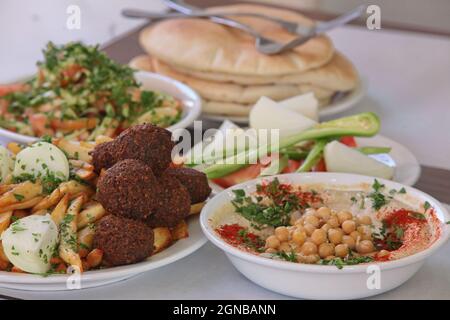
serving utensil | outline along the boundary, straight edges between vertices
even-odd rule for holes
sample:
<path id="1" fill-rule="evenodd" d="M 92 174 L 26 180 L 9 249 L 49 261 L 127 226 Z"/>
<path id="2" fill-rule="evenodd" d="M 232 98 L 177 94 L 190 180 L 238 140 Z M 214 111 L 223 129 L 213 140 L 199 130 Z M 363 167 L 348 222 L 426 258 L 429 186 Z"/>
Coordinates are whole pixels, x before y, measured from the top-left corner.
<path id="1" fill-rule="evenodd" d="M 296 23 L 277 18 L 259 14 L 251 13 L 211 13 L 187 4 L 182 0 L 163 0 L 170 8 L 180 13 L 168 13 L 162 14 L 130 9 L 124 9 L 121 13 L 125 16 L 135 18 L 145 18 L 154 21 L 171 18 L 195 17 L 202 18 L 208 18 L 213 22 L 241 30 L 255 38 L 255 46 L 258 51 L 264 54 L 271 55 L 278 54 L 296 47 L 321 34 L 343 25 L 361 16 L 366 6 L 362 5 L 332 20 L 324 22 L 319 22 L 310 27 L 300 25 Z M 281 43 L 265 37 L 249 25 L 237 21 L 227 17 L 230 16 L 246 16 L 244 15 L 262 18 L 278 23 L 289 32 L 300 36 L 286 43 Z"/>

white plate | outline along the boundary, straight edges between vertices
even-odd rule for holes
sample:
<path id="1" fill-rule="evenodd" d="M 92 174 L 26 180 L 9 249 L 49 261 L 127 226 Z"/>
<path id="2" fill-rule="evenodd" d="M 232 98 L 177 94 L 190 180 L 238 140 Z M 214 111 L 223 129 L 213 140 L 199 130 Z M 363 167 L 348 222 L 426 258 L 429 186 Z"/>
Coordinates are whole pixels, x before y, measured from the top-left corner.
<path id="1" fill-rule="evenodd" d="M 407 198 L 403 199 L 417 211 L 426 200 L 435 210 L 436 216 L 442 224 L 442 231 L 436 241 L 431 244 L 427 249 L 412 255 L 393 261 L 347 266 L 342 269 L 332 266 L 294 263 L 269 259 L 249 253 L 234 247 L 225 242 L 217 235 L 210 222 L 217 210 L 234 199 L 233 189 L 243 189 L 249 192 L 254 192 L 256 184 L 262 179 L 257 179 L 235 186 L 222 192 L 209 201 L 202 210 L 200 217 L 202 229 L 210 241 L 224 252 L 233 264 L 246 278 L 265 288 L 283 294 L 299 298 L 320 299 L 356 299 L 376 295 L 393 289 L 401 285 L 413 276 L 425 262 L 427 258 L 433 254 L 448 241 L 450 234 L 450 226 L 445 223 L 450 217 L 446 209 L 434 198 L 416 189 L 406 186 Z M 372 185 L 374 178 L 351 174 L 314 172 L 316 173 L 296 173 L 277 176 L 281 183 L 308 184 L 322 184 L 335 186 L 355 186 L 356 190 L 361 189 L 361 183 Z M 392 189 L 398 190 L 405 186 L 395 182 L 378 179 L 386 186 L 387 190 Z"/>
<path id="2" fill-rule="evenodd" d="M 189 232 L 189 237 L 178 241 L 170 247 L 140 263 L 86 272 L 81 274 L 80 283 L 81 289 L 100 286 L 120 281 L 129 278 L 147 271 L 162 267 L 185 257 L 200 248 L 206 241 L 199 224 L 199 219 L 196 215 L 188 220 Z M 73 279 L 66 275 L 53 275 L 45 277 L 36 275 L 0 271 L 0 287 L 11 289 L 37 291 L 44 291 L 67 290 L 71 289 L 67 285 L 68 280 Z"/>
<path id="3" fill-rule="evenodd" d="M 373 157 L 390 166 L 394 166 L 395 168 L 394 176 L 392 180 L 402 184 L 411 186 L 416 183 L 420 176 L 421 168 L 415 156 L 403 145 L 381 135 L 377 135 L 369 138 L 356 138 L 356 142 L 359 147 L 375 146 L 382 147 L 388 147 L 392 148 L 390 154 L 371 155 Z M 222 187 L 210 181 L 210 186 L 214 194 L 216 194 L 224 190 Z"/>
<path id="4" fill-rule="evenodd" d="M 197 93 L 185 84 L 171 78 L 157 74 L 143 71 L 135 72 L 135 77 L 137 81 L 141 82 L 144 89 L 162 92 L 181 100 L 183 107 L 182 117 L 180 121 L 167 128 L 170 132 L 181 128 L 186 128 L 192 124 L 199 116 L 201 112 L 201 100 Z M 26 144 L 38 140 L 38 138 L 20 134 L 1 128 L 0 129 L 0 137 L 3 143 L 13 141 Z"/>
<path id="5" fill-rule="evenodd" d="M 340 96 L 335 97 L 332 102 L 328 105 L 321 107 L 319 111 L 319 116 L 323 117 L 337 114 L 352 108 L 364 97 L 366 90 L 366 84 L 365 80 L 361 79 L 358 85 L 354 90 Z M 202 119 L 222 122 L 227 119 L 236 123 L 241 124 L 248 124 L 248 116 L 231 116 L 219 115 L 207 114 L 203 113 L 201 117 Z"/>

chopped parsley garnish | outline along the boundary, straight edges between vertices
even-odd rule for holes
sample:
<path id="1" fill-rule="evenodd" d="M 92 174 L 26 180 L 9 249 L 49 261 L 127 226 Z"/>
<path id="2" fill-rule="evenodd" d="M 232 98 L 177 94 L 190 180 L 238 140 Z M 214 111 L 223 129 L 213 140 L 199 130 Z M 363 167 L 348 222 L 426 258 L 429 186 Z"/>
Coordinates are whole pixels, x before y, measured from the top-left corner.
<path id="1" fill-rule="evenodd" d="M 364 263 L 368 263 L 374 261 L 373 257 L 368 256 L 352 257 L 349 256 L 348 258 L 339 258 L 339 257 L 331 259 L 323 259 L 319 260 L 319 264 L 324 265 L 333 265 L 337 267 L 338 269 L 342 269 L 345 265 L 355 265 Z"/>
<path id="2" fill-rule="evenodd" d="M 283 251 L 280 251 L 274 254 L 274 255 L 286 261 L 291 262 L 297 262 L 297 257 L 296 253 L 292 251 L 292 252 L 287 253 Z"/>
<path id="3" fill-rule="evenodd" d="M 23 195 L 14 193 L 15 194 L 13 194 L 15 198 L 19 201 L 22 201 L 25 197 Z"/>
<path id="4" fill-rule="evenodd" d="M 373 185 L 372 184 L 373 192 L 369 193 L 367 197 L 371 199 L 372 201 L 372 206 L 375 210 L 379 210 L 382 207 L 388 203 L 388 199 L 382 192 L 383 187 L 384 189 L 384 185 L 379 183 L 380 182 L 376 179 L 375 178 Z"/>
<path id="5" fill-rule="evenodd" d="M 427 201 L 425 201 L 424 206 L 425 211 L 426 211 L 431 208 L 431 206 L 429 202 Z"/>

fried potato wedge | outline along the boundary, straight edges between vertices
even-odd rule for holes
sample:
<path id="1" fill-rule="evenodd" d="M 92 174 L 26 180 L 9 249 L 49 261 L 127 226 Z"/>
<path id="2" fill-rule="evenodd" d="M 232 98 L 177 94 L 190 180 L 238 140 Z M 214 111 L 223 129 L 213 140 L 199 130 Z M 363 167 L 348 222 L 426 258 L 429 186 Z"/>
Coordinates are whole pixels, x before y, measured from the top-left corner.
<path id="1" fill-rule="evenodd" d="M 1 236 L 2 232 L 6 230 L 9 226 L 11 222 L 11 218 L 13 213 L 12 211 L 8 211 L 6 212 L 0 213 L 0 234 Z"/>
<path id="2" fill-rule="evenodd" d="M 153 254 L 157 253 L 168 247 L 172 244 L 173 240 L 171 232 L 169 228 L 165 227 L 159 227 L 153 229 L 154 233 L 154 249 Z"/>
<path id="3" fill-rule="evenodd" d="M 205 204 L 205 202 L 201 202 L 201 203 L 192 204 L 190 208 L 190 212 L 189 215 L 199 214 L 204 206 Z"/>
<path id="4" fill-rule="evenodd" d="M 92 248 L 93 239 L 95 232 L 95 228 L 91 227 L 92 226 L 88 226 L 77 232 L 78 244 L 79 248 L 88 249 L 88 250 Z"/>
<path id="5" fill-rule="evenodd" d="M 7 211 L 10 209 L 3 209 L 6 207 L 15 204 L 23 202 L 27 202 L 29 200 L 33 199 L 42 194 L 42 185 L 39 183 L 34 183 L 30 181 L 26 181 L 17 185 L 9 191 L 3 194 L 0 198 L 0 205 L 1 211 Z"/>
<path id="6" fill-rule="evenodd" d="M 174 241 L 189 237 L 188 226 L 187 222 L 184 220 L 183 220 L 175 226 L 171 231 L 172 237 Z"/>
<path id="7" fill-rule="evenodd" d="M 80 229 L 86 226 L 90 223 L 93 223 L 97 221 L 103 217 L 106 213 L 106 211 L 101 204 L 97 202 L 93 202 L 93 203 L 81 211 L 79 215 L 77 225 L 78 229 Z"/>

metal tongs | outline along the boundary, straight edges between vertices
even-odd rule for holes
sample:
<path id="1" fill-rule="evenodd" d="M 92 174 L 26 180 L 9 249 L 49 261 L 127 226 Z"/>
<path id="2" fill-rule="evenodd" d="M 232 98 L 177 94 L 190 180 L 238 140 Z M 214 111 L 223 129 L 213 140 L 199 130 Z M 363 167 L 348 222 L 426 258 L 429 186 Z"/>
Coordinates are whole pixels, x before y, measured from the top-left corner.
<path id="1" fill-rule="evenodd" d="M 361 16 L 365 10 L 365 6 L 360 6 L 332 20 L 324 22 L 319 22 L 310 27 L 300 25 L 294 22 L 255 13 L 216 13 L 206 12 L 199 8 L 187 4 L 182 0 L 164 0 L 167 6 L 179 13 L 156 13 L 130 9 L 124 9 L 121 13 L 125 16 L 135 18 L 144 18 L 153 21 L 165 19 L 184 18 L 188 17 L 207 18 L 216 23 L 224 25 L 241 30 L 249 34 L 255 38 L 255 46 L 259 52 L 270 55 L 278 54 L 296 47 L 319 35 L 343 25 Z M 278 24 L 289 32 L 300 36 L 286 43 L 281 43 L 265 37 L 250 26 L 229 18 L 232 16 L 249 16 L 261 18 L 272 21 Z"/>

